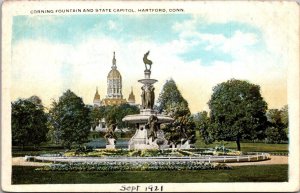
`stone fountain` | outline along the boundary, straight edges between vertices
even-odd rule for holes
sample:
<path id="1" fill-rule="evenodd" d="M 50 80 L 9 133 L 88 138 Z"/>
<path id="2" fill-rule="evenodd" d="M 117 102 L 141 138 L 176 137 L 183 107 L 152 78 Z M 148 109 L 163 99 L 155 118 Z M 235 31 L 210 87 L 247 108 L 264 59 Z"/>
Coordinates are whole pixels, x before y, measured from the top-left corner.
<path id="1" fill-rule="evenodd" d="M 131 123 L 136 125 L 136 131 L 133 137 L 130 139 L 128 149 L 164 149 L 169 147 L 168 142 L 164 137 L 164 133 L 160 128 L 160 124 L 173 122 L 173 118 L 165 115 L 160 114 L 155 110 L 153 109 L 154 105 L 155 97 L 154 89 L 155 89 L 153 85 L 158 81 L 151 78 L 151 69 L 152 61 L 148 59 L 149 51 L 144 55 L 143 59 L 145 66 L 144 79 L 138 80 L 143 86 L 141 87 L 142 93 L 141 95 L 142 103 L 140 111 L 140 114 L 128 115 L 121 120 L 125 122 Z M 149 68 L 146 68 L 148 64 Z"/>

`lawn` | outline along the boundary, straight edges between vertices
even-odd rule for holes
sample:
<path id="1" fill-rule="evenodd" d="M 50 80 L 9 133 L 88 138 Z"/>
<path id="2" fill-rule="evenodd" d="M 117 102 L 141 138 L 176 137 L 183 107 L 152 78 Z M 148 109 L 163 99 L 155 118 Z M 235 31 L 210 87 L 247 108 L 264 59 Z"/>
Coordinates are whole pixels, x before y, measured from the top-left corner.
<path id="1" fill-rule="evenodd" d="M 36 171 L 34 167 L 12 166 L 12 184 L 48 184 L 89 183 L 165 183 L 169 182 L 180 183 L 205 182 L 286 182 L 288 179 L 288 165 L 257 165 L 255 166 L 243 166 L 235 167 L 231 170 L 211 170 L 189 171 L 131 171 L 121 172 L 117 171 L 113 172 L 99 172 L 91 171 L 79 172 L 71 171 L 67 172 L 55 171 Z"/>
<path id="2" fill-rule="evenodd" d="M 241 151 L 246 152 L 280 152 L 287 153 L 288 151 L 288 144 L 273 144 L 261 143 L 257 143 L 241 142 Z M 236 142 L 235 141 L 231 141 L 215 142 L 211 144 L 205 144 L 202 138 L 200 137 L 199 132 L 196 132 L 196 136 L 197 140 L 195 144 L 195 147 L 198 148 L 213 148 L 218 145 L 224 144 L 226 148 L 235 149 L 237 148 Z"/>
<path id="3" fill-rule="evenodd" d="M 64 148 L 58 145 L 47 144 L 43 144 L 39 146 L 35 148 L 36 147 L 30 146 L 26 146 L 22 148 L 22 147 L 17 146 L 13 146 L 12 149 L 12 156 L 15 157 L 22 157 L 26 155 L 30 155 L 33 156 L 43 154 L 55 154 L 60 152 L 64 152 L 65 150 Z"/>
<path id="4" fill-rule="evenodd" d="M 36 150 L 29 146 L 22 150 L 20 147 L 13 147 L 12 152 L 13 157 L 29 155 L 37 155 L 50 153 L 53 154 L 66 151 L 60 146 L 56 145 L 46 144 L 47 145 L 42 145 L 36 149 Z M 277 144 L 255 143 L 246 143 L 242 142 L 241 145 L 241 150 L 244 152 L 280 152 L 287 153 L 288 151 L 288 144 Z M 221 145 L 221 142 L 215 142 L 211 144 L 205 144 L 201 138 L 197 135 L 197 140 L 195 144 L 196 149 L 197 148 L 213 148 L 217 145 Z M 96 139 L 98 140 L 91 141 L 89 144 L 93 146 L 96 145 L 98 146 L 102 144 L 103 148 L 105 147 L 105 140 L 103 139 Z M 234 142 L 224 141 L 225 147 L 232 149 L 236 149 L 236 143 Z M 125 141 L 130 139 L 125 139 L 123 138 L 119 140 L 121 144 L 118 145 L 124 146 Z"/>
<path id="5" fill-rule="evenodd" d="M 243 143 L 242 141 L 241 146 L 241 150 L 244 152 L 288 152 L 288 144 L 275 144 L 257 143 Z M 203 142 L 199 140 L 197 140 L 195 144 L 195 147 L 200 148 L 213 148 L 217 145 L 218 145 L 222 144 L 219 142 L 215 142 L 211 144 L 206 144 Z M 225 141 L 225 147 L 232 149 L 236 149 L 236 143 L 234 142 Z"/>

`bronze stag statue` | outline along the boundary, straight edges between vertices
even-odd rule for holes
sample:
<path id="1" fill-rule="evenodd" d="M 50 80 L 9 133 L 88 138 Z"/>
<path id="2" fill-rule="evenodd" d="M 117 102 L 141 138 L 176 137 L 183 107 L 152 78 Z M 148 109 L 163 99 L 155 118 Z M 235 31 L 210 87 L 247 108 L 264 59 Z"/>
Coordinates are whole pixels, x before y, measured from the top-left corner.
<path id="1" fill-rule="evenodd" d="M 147 58 L 150 52 L 149 50 L 148 52 L 144 54 L 143 61 L 145 65 L 145 68 L 146 70 L 151 70 L 152 61 Z M 147 67 L 147 63 L 149 65 L 149 69 Z"/>

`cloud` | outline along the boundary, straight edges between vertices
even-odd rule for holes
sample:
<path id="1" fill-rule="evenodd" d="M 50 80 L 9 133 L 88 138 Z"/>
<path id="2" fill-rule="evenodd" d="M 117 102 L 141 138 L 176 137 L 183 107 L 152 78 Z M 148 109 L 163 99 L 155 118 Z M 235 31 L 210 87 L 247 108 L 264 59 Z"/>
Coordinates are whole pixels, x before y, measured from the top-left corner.
<path id="1" fill-rule="evenodd" d="M 60 70 L 65 62 L 65 60 L 71 52 L 71 47 L 66 45 L 54 45 L 48 42 L 40 40 L 41 41 L 32 41 L 22 41 L 15 46 L 12 53 L 12 81 L 13 79 L 12 90 L 15 92 L 12 92 L 14 98 L 23 95 L 28 96 L 32 95 L 32 92 L 37 92 L 37 94 L 46 94 L 50 98 L 56 95 L 60 91 L 62 87 L 63 75 Z"/>
<path id="2" fill-rule="evenodd" d="M 123 94 L 126 99 L 130 91 L 131 86 L 133 86 L 137 101 L 140 102 L 140 85 L 137 80 L 143 78 L 144 65 L 142 59 L 143 54 L 150 49 L 149 57 L 153 62 L 152 77 L 160 80 L 156 85 L 156 95 L 157 97 L 165 81 L 172 77 L 176 82 L 184 97 L 189 101 L 192 112 L 200 111 L 209 109 L 206 104 L 212 91 L 212 87 L 221 82 L 233 78 L 247 79 L 255 83 L 261 84 L 263 88 L 266 83 L 272 89 L 273 85 L 269 83 L 275 80 L 283 80 L 287 77 L 283 76 L 286 68 L 274 68 L 273 61 L 262 55 L 244 52 L 233 62 L 229 63 L 220 61 L 216 61 L 210 66 L 205 66 L 201 65 L 201 60 L 197 60 L 188 62 L 182 60 L 178 55 L 181 49 L 190 46 L 182 40 L 175 40 L 168 43 L 162 44 L 146 41 L 136 41 L 129 43 L 117 41 L 109 38 L 93 38 L 81 44 L 75 45 L 70 45 L 54 44 L 51 42 L 36 40 L 23 41 L 15 46 L 13 54 L 13 80 L 12 97 L 16 98 L 21 96 L 28 97 L 33 94 L 35 94 L 42 97 L 44 103 L 49 104 L 51 98 L 57 98 L 65 89 L 69 88 L 83 98 L 85 102 L 91 104 L 96 86 L 99 87 L 101 98 L 105 97 L 106 93 L 106 78 L 111 66 L 112 56 L 112 52 L 116 50 L 117 66 L 123 77 Z M 25 51 L 27 46 L 31 47 L 30 51 Z"/>
<path id="3" fill-rule="evenodd" d="M 284 46 L 289 42 L 297 39 L 298 35 L 298 26 L 294 24 L 299 20 L 299 12 L 298 7 L 295 2 L 285 2 L 287 1 L 277 2 L 273 1 L 268 3 L 264 2 L 257 2 L 253 3 L 245 2 L 238 2 L 234 1 L 230 2 L 222 3 L 216 1 L 214 2 L 206 3 L 202 4 L 197 14 L 194 14 L 192 20 L 185 22 L 180 28 L 177 24 L 177 29 L 181 30 L 188 29 L 195 29 L 195 24 L 202 25 L 200 21 L 205 21 L 205 23 L 212 23 L 225 24 L 232 21 L 250 25 L 259 29 L 262 33 L 261 39 L 265 42 L 267 49 L 273 54 L 280 54 L 286 50 Z M 218 10 L 217 15 L 215 10 Z"/>
<path id="4" fill-rule="evenodd" d="M 298 30 L 291 25 L 291 20 L 295 15 L 287 11 L 290 6 L 282 1 L 284 9 L 277 10 L 271 6 L 261 6 L 245 8 L 229 12 L 231 3 L 219 9 L 219 15 L 204 5 L 198 15 L 194 15 L 191 19 L 175 23 L 172 28 L 178 35 L 171 40 L 165 42 L 153 41 L 140 36 L 130 40 L 119 39 L 98 33 L 85 37 L 85 41 L 79 41 L 73 44 L 57 43 L 43 39 L 35 39 L 18 41 L 13 45 L 12 60 L 12 88 L 11 95 L 13 100 L 19 97 L 28 97 L 34 94 L 40 96 L 46 105 L 50 104 L 52 98 L 58 98 L 64 90 L 69 88 L 84 99 L 85 103 L 91 104 L 97 85 L 102 99 L 106 94 L 106 77 L 111 68 L 113 51 L 116 51 L 117 66 L 123 77 L 123 94 L 126 99 L 132 86 L 138 103 L 140 100 L 140 84 L 137 80 L 143 78 L 144 65 L 142 59 L 144 53 L 150 50 L 149 57 L 153 62 L 152 78 L 159 79 L 155 86 L 157 97 L 166 79 L 173 78 L 176 82 L 184 97 L 188 100 L 192 112 L 208 110 L 207 103 L 211 95 L 213 86 L 217 84 L 232 78 L 248 80 L 261 86 L 262 93 L 271 108 L 279 108 L 287 103 L 286 81 L 287 77 L 287 68 L 293 54 L 290 53 L 292 49 L 297 50 L 292 41 L 297 40 Z M 208 33 L 197 29 L 203 20 L 207 23 L 225 23 L 231 21 L 242 22 L 258 28 L 261 33 L 244 30 L 233 30 L 231 36 L 226 36 L 221 33 Z M 232 61 L 213 60 L 210 65 L 204 65 L 201 57 L 187 61 L 180 56 L 186 53 L 189 57 L 189 52 L 198 48 L 202 45 L 205 50 L 219 52 L 225 55 L 228 54 L 232 56 Z M 117 23 L 111 20 L 107 23 L 112 29 L 118 27 Z M 281 20 L 283 14 L 285 19 Z M 259 13 L 264 13 L 262 17 Z"/>
<path id="5" fill-rule="evenodd" d="M 108 26 L 109 30 L 117 30 L 118 29 L 117 26 L 116 22 L 115 22 L 111 20 L 108 21 Z"/>

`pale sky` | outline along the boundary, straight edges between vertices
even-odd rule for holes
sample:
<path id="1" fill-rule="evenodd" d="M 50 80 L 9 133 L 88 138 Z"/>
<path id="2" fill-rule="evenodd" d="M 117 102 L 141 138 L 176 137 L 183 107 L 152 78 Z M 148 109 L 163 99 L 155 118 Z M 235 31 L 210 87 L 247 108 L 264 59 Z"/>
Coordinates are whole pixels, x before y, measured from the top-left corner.
<path id="1" fill-rule="evenodd" d="M 173 77 L 182 94 L 189 103 L 190 110 L 194 113 L 208 109 L 207 103 L 212 93 L 212 88 L 217 84 L 232 78 L 246 80 L 261 86 L 261 92 L 269 108 L 280 108 L 287 104 L 287 70 L 290 60 L 293 40 L 297 39 L 299 32 L 297 26 L 292 22 L 297 15 L 296 7 L 284 1 L 273 4 L 264 3 L 253 6 L 246 5 L 235 10 L 228 6 L 217 6 L 213 9 L 208 9 L 206 4 L 199 8 L 199 13 L 125 15 L 118 14 L 62 15 L 40 16 L 17 16 L 13 18 L 12 36 L 11 95 L 12 100 L 36 95 L 40 97 L 45 105 L 49 106 L 52 99 L 58 99 L 66 89 L 70 89 L 83 99 L 87 105 L 92 103 L 97 86 L 102 100 L 105 96 L 107 86 L 106 81 L 107 75 L 111 68 L 113 52 L 116 51 L 117 66 L 123 78 L 123 95 L 127 99 L 132 86 L 138 103 L 140 103 L 140 90 L 141 84 L 136 82 L 143 77 L 144 64 L 142 60 L 144 53 L 150 50 L 149 58 L 153 61 L 151 77 L 159 81 L 155 85 L 157 97 L 166 80 Z"/>

